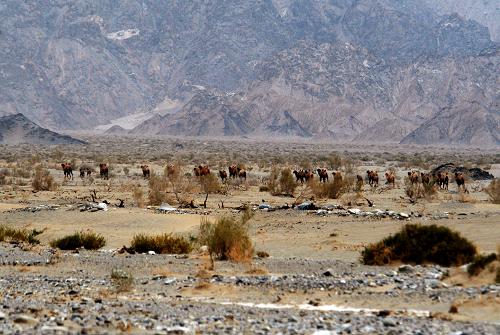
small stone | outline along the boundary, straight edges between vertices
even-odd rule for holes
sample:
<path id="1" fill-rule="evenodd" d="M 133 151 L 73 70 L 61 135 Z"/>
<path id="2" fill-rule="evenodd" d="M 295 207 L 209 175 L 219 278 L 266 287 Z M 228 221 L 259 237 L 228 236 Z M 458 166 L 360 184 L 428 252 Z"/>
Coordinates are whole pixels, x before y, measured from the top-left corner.
<path id="1" fill-rule="evenodd" d="M 402 273 L 413 273 L 415 271 L 413 267 L 410 265 L 404 264 L 406 265 L 401 265 L 398 269 L 399 272 Z"/>
<path id="2" fill-rule="evenodd" d="M 325 276 L 333 276 L 333 271 L 331 269 L 327 269 L 323 274 Z"/>
<path id="3" fill-rule="evenodd" d="M 30 324 L 35 324 L 39 323 L 39 320 L 30 316 L 23 314 L 21 314 L 14 317 L 13 320 L 15 323 Z"/>
<path id="4" fill-rule="evenodd" d="M 0 311 L 0 320 L 4 320 L 6 318 L 6 314 Z"/>
<path id="5" fill-rule="evenodd" d="M 395 319 L 390 317 L 387 317 L 383 319 L 383 322 L 382 320 L 384 326 L 389 327 L 393 327 L 397 325 L 397 323 Z"/>

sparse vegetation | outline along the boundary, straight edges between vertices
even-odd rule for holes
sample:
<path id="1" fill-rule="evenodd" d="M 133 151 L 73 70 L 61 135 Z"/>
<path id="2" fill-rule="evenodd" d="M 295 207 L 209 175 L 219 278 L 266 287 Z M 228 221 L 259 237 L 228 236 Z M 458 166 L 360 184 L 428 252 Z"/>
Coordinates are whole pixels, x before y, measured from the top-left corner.
<path id="1" fill-rule="evenodd" d="M 251 259 L 253 252 L 253 247 L 248 230 L 248 221 L 251 217 L 250 210 L 245 211 L 240 220 L 230 217 L 222 217 L 213 222 L 203 218 L 200 227 L 199 242 L 203 245 L 207 245 L 209 249 L 210 254 L 221 260 L 230 260 L 238 262 L 245 262 Z"/>
<path id="2" fill-rule="evenodd" d="M 134 284 L 134 278 L 132 274 L 124 270 L 118 269 L 113 269 L 110 276 L 112 284 L 116 292 L 125 292 L 129 291 L 133 288 Z"/>
<path id="3" fill-rule="evenodd" d="M 317 180 L 307 183 L 315 197 L 319 198 L 338 199 L 344 194 L 348 192 L 352 187 L 354 183 L 354 177 L 335 177 L 332 182 L 321 183 Z"/>
<path id="4" fill-rule="evenodd" d="M 200 182 L 203 193 L 205 193 L 205 197 L 203 205 L 205 209 L 207 206 L 207 202 L 209 194 L 211 194 L 219 192 L 221 188 L 220 184 L 216 176 L 212 174 L 208 174 L 208 175 L 200 177 Z"/>
<path id="5" fill-rule="evenodd" d="M 426 184 L 418 183 L 415 184 L 411 183 L 408 177 L 406 177 L 404 183 L 404 187 L 405 193 L 409 198 L 414 199 L 425 199 L 430 200 L 436 193 L 436 189 L 434 186 L 434 181 Z"/>
<path id="6" fill-rule="evenodd" d="M 140 208 L 143 208 L 145 204 L 144 203 L 144 193 L 140 185 L 137 185 L 132 188 L 132 193 L 136 206 Z"/>
<path id="7" fill-rule="evenodd" d="M 38 191 L 53 191 L 57 189 L 57 185 L 47 169 L 46 169 L 41 165 L 36 165 L 35 172 L 33 176 L 32 182 L 32 186 L 33 190 Z"/>
<path id="8" fill-rule="evenodd" d="M 477 255 L 473 260 L 467 267 L 467 271 L 470 276 L 476 276 L 480 273 L 485 269 L 487 265 L 497 260 L 497 255 L 494 253 L 492 253 L 488 255 Z"/>
<path id="9" fill-rule="evenodd" d="M 471 262 L 478 251 L 475 246 L 469 241 L 447 227 L 434 225 L 427 226 L 421 225 L 405 225 L 401 231 L 384 239 L 377 243 L 369 245 L 363 250 L 361 255 L 363 263 L 369 265 L 382 265 L 397 261 L 419 264 L 426 263 L 433 263 L 445 266 L 459 266 Z"/>
<path id="10" fill-rule="evenodd" d="M 32 244 L 38 244 L 41 242 L 35 237 L 39 235 L 44 231 L 39 231 L 35 229 L 29 230 L 22 228 L 12 228 L 5 225 L 0 225 L 0 242 L 4 241 L 17 242 L 26 242 Z"/>
<path id="11" fill-rule="evenodd" d="M 104 247 L 106 243 L 106 239 L 101 235 L 91 231 L 82 231 L 56 239 L 50 242 L 50 246 L 63 250 L 74 250 L 82 247 L 88 250 L 96 250 Z"/>
<path id="12" fill-rule="evenodd" d="M 492 203 L 496 204 L 500 204 L 500 179 L 497 178 L 493 180 L 485 190 L 486 192 L 489 196 Z"/>
<path id="13" fill-rule="evenodd" d="M 155 174 L 156 173 L 151 173 L 149 180 L 149 205 L 161 205 L 161 203 L 165 202 L 166 198 L 166 194 L 167 184 L 165 179 L 163 176 Z"/>
<path id="14" fill-rule="evenodd" d="M 190 241 L 186 238 L 182 236 L 177 236 L 170 234 L 163 234 L 152 236 L 144 234 L 138 234 L 133 237 L 131 244 L 131 248 L 139 253 L 146 253 L 149 251 L 153 251 L 158 254 L 186 254 L 192 251 L 192 245 Z"/>

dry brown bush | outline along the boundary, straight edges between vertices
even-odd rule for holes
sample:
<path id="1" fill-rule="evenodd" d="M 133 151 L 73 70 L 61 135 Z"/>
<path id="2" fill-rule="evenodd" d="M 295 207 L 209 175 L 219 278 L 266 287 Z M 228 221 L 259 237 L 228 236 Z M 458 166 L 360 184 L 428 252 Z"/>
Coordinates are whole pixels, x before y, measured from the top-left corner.
<path id="1" fill-rule="evenodd" d="M 433 180 L 428 184 L 424 184 L 420 183 L 412 184 L 407 176 L 405 178 L 404 183 L 406 195 L 412 199 L 420 199 L 425 198 L 423 199 L 430 200 L 434 196 L 435 196 L 437 192 Z"/>
<path id="2" fill-rule="evenodd" d="M 339 177 L 335 176 L 332 182 L 322 183 L 316 180 L 309 182 L 308 185 L 315 197 L 319 198 L 338 199 L 344 194 L 348 192 L 352 187 L 354 183 L 354 179 L 352 176 L 344 177 Z"/>
<path id="3" fill-rule="evenodd" d="M 166 201 L 167 184 L 166 177 L 152 173 L 149 179 L 149 184 L 148 182 L 149 188 L 148 201 L 149 205 L 160 205 Z"/>
<path id="4" fill-rule="evenodd" d="M 205 193 L 206 194 L 203 205 L 206 208 L 208 198 L 209 194 L 213 194 L 218 192 L 221 190 L 221 186 L 218 179 L 215 175 L 211 174 L 209 174 L 204 176 L 200 177 L 200 183 L 203 193 Z"/>
<path id="5" fill-rule="evenodd" d="M 192 204 L 194 200 L 192 194 L 197 191 L 198 187 L 193 181 L 189 175 L 185 175 L 181 173 L 181 169 L 182 165 L 180 163 L 176 163 L 175 166 L 176 167 L 175 172 L 169 175 L 167 170 L 164 171 L 169 188 L 173 194 L 175 199 L 167 199 L 170 200 L 175 200 L 180 206 L 184 206 Z"/>
<path id="6" fill-rule="evenodd" d="M 48 170 L 41 165 L 36 165 L 35 172 L 33 176 L 32 182 L 32 186 L 33 190 L 38 191 L 52 191 L 56 190 L 58 186 L 55 182 L 53 177 L 50 174 Z"/>
<path id="7" fill-rule="evenodd" d="M 500 204 L 500 179 L 497 178 L 493 180 L 485 190 L 486 192 L 489 196 L 492 203 L 496 204 Z"/>
<path id="8" fill-rule="evenodd" d="M 212 222 L 207 219 L 203 218 L 200 225 L 200 233 L 198 239 L 202 245 L 207 245 L 209 250 L 210 254 L 221 260 L 232 260 L 238 262 L 250 262 L 254 249 L 249 234 L 248 222 L 252 215 L 248 210 L 243 213 L 241 220 L 237 220 L 231 217 L 225 217 L 219 218 L 216 222 Z"/>
<path id="9" fill-rule="evenodd" d="M 140 208 L 144 208 L 145 203 L 144 202 L 144 192 L 140 186 L 141 185 L 135 185 L 132 189 L 132 193 L 134 200 L 135 204 Z"/>

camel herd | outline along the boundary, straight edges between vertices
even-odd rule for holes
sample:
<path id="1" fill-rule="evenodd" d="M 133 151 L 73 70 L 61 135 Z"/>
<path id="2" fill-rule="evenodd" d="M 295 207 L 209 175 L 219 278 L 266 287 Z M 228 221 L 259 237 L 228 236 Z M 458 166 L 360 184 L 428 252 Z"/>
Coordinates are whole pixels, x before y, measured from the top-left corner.
<path id="1" fill-rule="evenodd" d="M 408 181 L 413 185 L 421 184 L 425 186 L 437 185 L 441 190 L 448 190 L 450 178 L 447 172 L 439 172 L 434 174 L 415 171 L 408 171 Z M 329 182 L 329 173 L 327 169 L 323 168 L 319 168 L 315 170 L 302 169 L 293 171 L 297 183 L 306 183 L 314 179 L 316 174 L 321 184 Z M 238 165 L 230 165 L 227 170 L 219 170 L 218 175 L 222 182 L 226 182 L 230 178 L 234 179 L 238 178 L 242 181 L 247 180 L 247 173 L 245 169 Z M 379 176 L 377 171 L 371 170 L 366 171 L 366 179 L 371 187 L 379 187 Z M 193 174 L 197 177 L 202 177 L 210 174 L 211 172 L 208 165 L 198 165 L 193 168 Z M 465 186 L 465 177 L 463 173 L 454 173 L 454 178 L 459 190 L 468 192 Z M 73 179 L 73 169 L 71 163 L 62 163 L 61 165 L 65 179 Z M 396 187 L 396 176 L 394 171 L 391 170 L 384 173 L 386 184 Z M 109 179 L 109 166 L 105 163 L 99 163 L 100 179 Z M 82 165 L 80 168 L 80 177 L 82 178 L 91 176 L 92 170 L 89 166 Z M 166 168 L 166 174 L 170 177 L 174 175 L 178 172 L 178 167 L 170 163 Z M 151 177 L 151 171 L 148 165 L 140 165 L 144 178 L 147 179 Z M 362 187 L 365 179 L 360 175 L 356 175 L 358 190 Z M 334 178 L 342 178 L 340 172 L 330 172 Z"/>
<path id="2" fill-rule="evenodd" d="M 64 175 L 64 179 L 72 180 L 73 178 L 73 167 L 71 163 L 61 163 L 61 165 Z M 108 165 L 104 163 L 100 163 L 99 165 L 100 173 L 100 177 L 103 179 L 109 179 L 109 169 Z M 79 170 L 81 179 L 85 178 L 85 176 L 90 177 L 93 169 L 91 167 L 84 165 L 82 165 Z"/>

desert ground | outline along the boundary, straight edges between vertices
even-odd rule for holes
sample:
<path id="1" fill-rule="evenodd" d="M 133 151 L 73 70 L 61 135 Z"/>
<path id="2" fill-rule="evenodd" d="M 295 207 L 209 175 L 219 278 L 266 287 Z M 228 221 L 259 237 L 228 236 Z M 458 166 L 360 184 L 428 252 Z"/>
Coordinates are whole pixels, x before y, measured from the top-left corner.
<path id="1" fill-rule="evenodd" d="M 87 137 L 87 146 L 0 146 L 0 170 L 6 175 L 0 189 L 0 224 L 13 228 L 42 231 L 37 237 L 39 244 L 0 241 L 0 333 L 87 334 L 117 333 L 150 334 L 240 333 L 351 334 L 500 334 L 500 284 L 495 282 L 493 269 L 471 278 L 463 267 L 445 267 L 433 264 L 403 264 L 395 262 L 382 266 L 362 265 L 361 252 L 365 247 L 399 231 L 406 224 L 437 225 L 449 227 L 475 244 L 479 252 L 485 254 L 498 252 L 500 241 L 500 205 L 493 203 L 485 190 L 491 181 L 466 178 L 467 193 L 460 191 L 452 178 L 448 190 L 434 189 L 431 194 L 420 197 L 408 195 L 407 171 L 427 172 L 438 165 L 449 163 L 484 170 L 500 178 L 500 153 L 476 148 L 460 148 L 365 145 L 334 145 L 326 143 L 294 143 L 223 140 L 101 138 Z M 248 260 L 212 260 L 205 248 L 197 242 L 201 222 L 226 217 L 239 219 L 245 207 L 253 213 L 248 225 L 254 253 Z M 341 173 L 346 181 L 360 174 L 364 180 L 363 186 L 355 191 L 353 182 L 335 199 L 318 196 L 310 184 L 297 182 L 292 195 L 272 194 L 267 188 L 273 171 L 307 169 L 314 170 L 320 167 Z M 189 254 L 122 253 L 136 234 L 170 233 L 194 242 Z M 50 241 L 79 231 L 92 231 L 105 237 L 106 245 L 98 250 L 61 250 L 50 247 Z M 164 178 L 165 169 L 170 163 L 178 168 L 180 179 L 162 187 L 160 203 L 151 204 L 152 180 Z M 218 181 L 216 187 L 206 191 L 193 173 L 193 167 L 207 164 Z M 57 185 L 50 190 L 34 190 L 32 183 L 36 166 L 42 166 Z M 236 178 L 221 183 L 217 172 L 233 164 L 242 164 L 247 173 L 246 181 Z M 378 187 L 371 187 L 366 180 L 366 170 L 376 170 L 381 178 Z M 73 179 L 65 178 L 60 165 L 69 161 L 73 167 Z M 107 163 L 110 179 L 99 178 L 99 163 Z M 385 171 L 394 171 L 396 187 L 385 183 Z M 92 176 L 79 178 L 80 165 L 93 168 Z M 152 177 L 144 178 L 140 165 L 149 166 Z M 125 273 L 123 282 L 113 278 L 112 272 Z M 180 206 L 179 198 L 188 199 L 193 206 Z M 304 202 L 314 204 L 314 208 L 299 209 Z M 162 211 L 166 203 L 175 209 Z"/>

